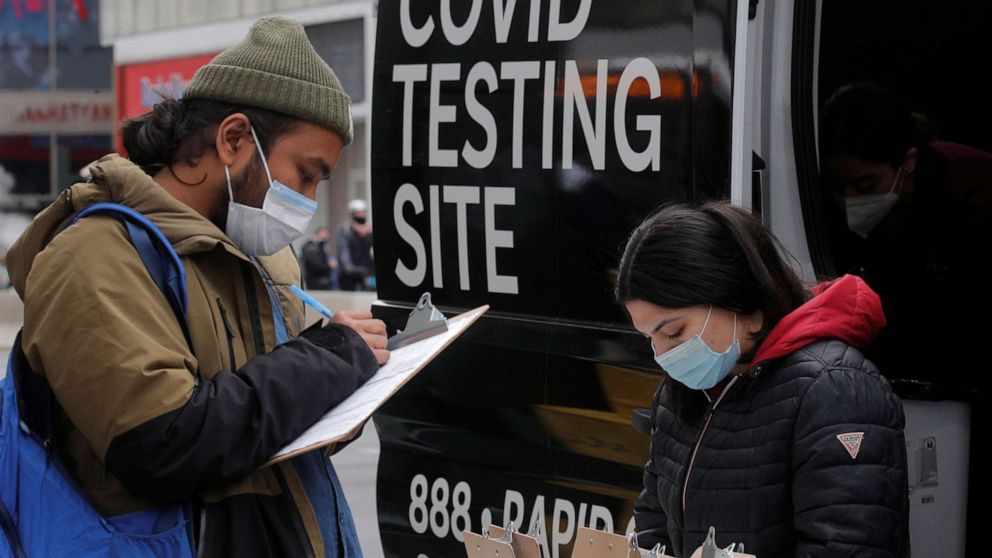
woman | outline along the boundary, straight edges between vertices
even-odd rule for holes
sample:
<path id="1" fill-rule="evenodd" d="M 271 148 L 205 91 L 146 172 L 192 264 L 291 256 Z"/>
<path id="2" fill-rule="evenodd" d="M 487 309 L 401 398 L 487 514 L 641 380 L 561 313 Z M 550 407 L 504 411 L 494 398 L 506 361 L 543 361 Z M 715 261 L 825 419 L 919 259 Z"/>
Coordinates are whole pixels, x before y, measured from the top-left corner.
<path id="1" fill-rule="evenodd" d="M 743 542 L 745 550 L 762 558 L 785 556 L 906 556 L 909 547 L 907 469 L 902 405 L 878 370 L 858 351 L 886 325 L 879 299 L 858 277 L 846 276 L 815 288 L 810 298 L 780 255 L 776 242 L 761 222 L 744 210 L 725 203 L 711 203 L 698 208 L 681 205 L 668 206 L 651 216 L 632 234 L 621 260 L 616 295 L 628 310 L 635 328 L 650 341 L 665 377 L 654 400 L 651 456 L 644 471 L 644 488 L 635 508 L 636 527 L 641 545 L 665 544 L 678 556 L 689 556 L 704 540 L 709 527 L 715 527 L 719 543 Z"/>

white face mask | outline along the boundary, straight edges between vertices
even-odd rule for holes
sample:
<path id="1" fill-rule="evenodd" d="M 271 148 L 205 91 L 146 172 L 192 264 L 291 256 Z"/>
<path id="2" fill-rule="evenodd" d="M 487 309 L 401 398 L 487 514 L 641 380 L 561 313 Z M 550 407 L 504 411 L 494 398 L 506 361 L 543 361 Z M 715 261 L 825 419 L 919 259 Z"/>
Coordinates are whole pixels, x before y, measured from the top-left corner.
<path id="1" fill-rule="evenodd" d="M 845 199 L 845 203 L 848 226 L 850 230 L 862 238 L 866 238 L 873 229 L 878 226 L 899 200 L 899 195 L 895 187 L 901 184 L 903 166 L 900 166 L 895 176 L 889 192 L 885 193 L 849 197 Z"/>
<path id="2" fill-rule="evenodd" d="M 316 202 L 296 192 L 279 181 L 273 180 L 255 131 L 251 128 L 256 147 L 259 152 L 270 186 L 267 191 L 261 209 L 238 203 L 234 200 L 229 168 L 225 164 L 225 172 L 230 199 L 227 214 L 226 234 L 243 252 L 250 256 L 267 256 L 275 253 L 303 235 L 318 206 Z"/>

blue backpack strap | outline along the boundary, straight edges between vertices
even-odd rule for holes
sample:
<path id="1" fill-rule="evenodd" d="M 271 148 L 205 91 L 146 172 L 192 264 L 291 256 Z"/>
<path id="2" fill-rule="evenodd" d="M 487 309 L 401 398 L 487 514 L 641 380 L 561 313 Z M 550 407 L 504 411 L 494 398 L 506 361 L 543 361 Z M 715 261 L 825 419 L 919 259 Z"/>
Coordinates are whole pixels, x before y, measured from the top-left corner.
<path id="1" fill-rule="evenodd" d="M 2 500 L 0 498 L 0 531 L 6 538 L 9 546 L 14 558 L 27 558 L 22 546 L 19 533 L 13 519 Z"/>
<path id="2" fill-rule="evenodd" d="M 131 241 L 156 285 L 168 302 L 178 321 L 188 345 L 192 350 L 192 345 L 187 323 L 187 299 L 185 269 L 171 244 L 158 227 L 139 212 L 120 204 L 97 203 L 77 213 L 67 226 L 71 226 L 80 219 L 95 214 L 106 214 L 125 224 Z M 33 438 L 47 452 L 67 484 L 78 491 L 55 451 L 54 436 L 54 410 L 57 404 L 50 387 L 44 377 L 33 372 L 21 349 L 19 332 L 10 356 L 9 381 L 13 382 L 21 431 Z M 24 558 L 23 548 L 16 525 L 4 502 L 0 498 L 0 532 L 6 539 L 15 558 Z M 187 522 L 186 534 L 192 550 L 194 539 L 191 502 L 187 502 L 182 506 Z M 197 384 L 199 384 L 199 370 L 193 373 Z"/>
<path id="3" fill-rule="evenodd" d="M 110 203 L 96 203 L 77 213 L 69 224 L 70 226 L 81 219 L 94 214 L 108 215 L 120 221 L 126 226 L 132 243 L 148 270 L 151 277 L 167 300 L 181 327 L 188 346 L 192 348 L 191 338 L 187 327 L 187 298 L 185 269 L 171 244 L 158 227 L 145 216 L 131 208 L 120 204 Z"/>

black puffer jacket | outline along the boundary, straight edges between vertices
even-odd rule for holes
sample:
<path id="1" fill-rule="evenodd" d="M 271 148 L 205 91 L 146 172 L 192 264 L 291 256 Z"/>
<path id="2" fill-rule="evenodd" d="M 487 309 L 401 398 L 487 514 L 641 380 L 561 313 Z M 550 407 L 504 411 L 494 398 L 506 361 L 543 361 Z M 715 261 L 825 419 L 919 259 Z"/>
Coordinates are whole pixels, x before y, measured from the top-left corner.
<path id="1" fill-rule="evenodd" d="M 847 276 L 818 290 L 820 294 L 780 322 L 763 343 L 748 374 L 731 379 L 717 389 L 700 425 L 682 423 L 665 405 L 664 385 L 655 399 L 651 458 L 645 469 L 643 490 L 634 512 L 640 545 L 666 544 L 677 557 L 689 556 L 702 543 L 710 526 L 716 527 L 718 545 L 743 542 L 746 551 L 762 558 L 821 556 L 834 558 L 842 556 L 902 557 L 908 555 L 908 497 L 904 418 L 901 403 L 873 364 L 851 345 L 863 344 L 885 326 L 878 299 L 858 278 Z"/>

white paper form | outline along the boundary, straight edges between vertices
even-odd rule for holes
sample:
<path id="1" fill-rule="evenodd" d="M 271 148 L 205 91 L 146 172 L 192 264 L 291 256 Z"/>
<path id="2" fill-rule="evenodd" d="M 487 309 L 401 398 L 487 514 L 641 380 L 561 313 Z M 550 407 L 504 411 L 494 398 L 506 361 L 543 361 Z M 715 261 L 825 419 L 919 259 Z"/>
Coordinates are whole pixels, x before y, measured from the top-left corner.
<path id="1" fill-rule="evenodd" d="M 382 404 L 460 335 L 487 310 L 489 306 L 483 306 L 449 319 L 447 331 L 390 352 L 390 360 L 378 370 L 376 374 L 350 396 L 334 408 L 291 443 L 280 450 L 267 464 L 276 463 L 309 450 L 351 438 Z"/>

